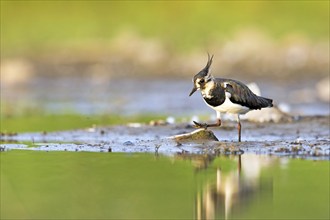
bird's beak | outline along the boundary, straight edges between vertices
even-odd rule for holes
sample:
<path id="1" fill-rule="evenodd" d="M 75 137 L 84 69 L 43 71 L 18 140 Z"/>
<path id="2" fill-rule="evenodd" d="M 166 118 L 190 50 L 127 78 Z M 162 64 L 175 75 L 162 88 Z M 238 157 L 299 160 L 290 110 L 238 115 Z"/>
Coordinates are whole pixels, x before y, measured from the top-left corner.
<path id="1" fill-rule="evenodd" d="M 190 97 L 197 89 L 197 87 L 195 85 L 189 95 Z"/>

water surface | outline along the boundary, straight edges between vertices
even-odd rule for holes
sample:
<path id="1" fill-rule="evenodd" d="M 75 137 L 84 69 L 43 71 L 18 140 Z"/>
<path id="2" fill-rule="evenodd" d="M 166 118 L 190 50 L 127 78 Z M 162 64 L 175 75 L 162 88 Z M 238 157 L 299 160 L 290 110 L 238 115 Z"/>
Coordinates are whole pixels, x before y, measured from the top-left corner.
<path id="1" fill-rule="evenodd" d="M 174 156 L 168 157 L 151 154 L 140 154 L 76 152 L 52 152 L 18 151 L 11 151 L 1 152 L 1 219 L 13 218 L 20 219 L 138 219 L 253 219 L 329 219 L 329 161 L 318 161 L 291 159 L 283 157 L 250 155 L 232 156 L 198 155 L 178 154 Z"/>
<path id="2" fill-rule="evenodd" d="M 193 86 L 190 78 L 174 79 L 118 79 L 99 81 L 94 81 L 88 78 L 80 77 L 51 78 L 51 79 L 41 77 L 29 82 L 22 86 L 9 86 L 3 85 L 1 96 L 4 102 L 14 105 L 13 109 L 17 110 L 28 108 L 34 108 L 45 111 L 48 113 L 61 114 L 69 111 L 84 114 L 135 114 L 148 113 L 164 115 L 183 116 L 188 116 L 194 114 L 206 114 L 215 115 L 214 111 L 207 107 L 204 103 L 200 95 L 197 93 L 190 97 L 188 96 Z M 293 114 L 310 115 L 329 115 L 330 111 L 328 103 L 322 102 L 317 96 L 316 85 L 317 81 L 310 80 L 308 81 L 278 82 L 269 80 L 258 81 L 254 80 L 241 80 L 245 83 L 256 82 L 260 88 L 262 95 L 273 99 L 275 104 L 286 103 L 289 107 L 288 111 Z"/>

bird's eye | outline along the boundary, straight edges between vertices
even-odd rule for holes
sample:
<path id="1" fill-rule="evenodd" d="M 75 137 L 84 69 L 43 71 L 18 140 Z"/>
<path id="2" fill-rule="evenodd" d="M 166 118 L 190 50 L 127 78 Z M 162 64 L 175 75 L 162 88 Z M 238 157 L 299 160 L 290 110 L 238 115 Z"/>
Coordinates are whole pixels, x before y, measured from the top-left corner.
<path id="1" fill-rule="evenodd" d="M 198 82 L 200 83 L 204 83 L 205 81 L 206 80 L 202 79 Z"/>

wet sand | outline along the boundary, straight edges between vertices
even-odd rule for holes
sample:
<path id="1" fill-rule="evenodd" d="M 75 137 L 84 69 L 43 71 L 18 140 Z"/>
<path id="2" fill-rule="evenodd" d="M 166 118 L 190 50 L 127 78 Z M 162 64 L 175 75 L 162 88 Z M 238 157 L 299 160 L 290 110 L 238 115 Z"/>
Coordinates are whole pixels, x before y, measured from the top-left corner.
<path id="1" fill-rule="evenodd" d="M 194 139 L 189 139 L 190 133 L 196 131 L 193 126 L 187 123 L 176 124 L 160 123 L 146 124 L 134 123 L 123 125 L 104 127 L 94 127 L 85 129 L 45 133 L 33 133 L 1 134 L 1 151 L 16 149 L 34 150 L 51 151 L 67 151 L 116 152 L 122 152 L 131 153 L 135 152 L 154 153 L 169 155 L 182 154 L 261 154 L 321 159 L 329 160 L 330 151 L 330 116 L 307 116 L 301 117 L 291 122 L 270 123 L 255 123 L 246 121 L 242 121 L 242 142 L 237 143 L 237 131 L 235 122 L 225 121 L 221 127 L 209 129 L 210 133 L 214 134 L 219 141 L 214 140 L 211 136 Z M 174 139 L 174 137 L 183 134 L 189 135 L 185 140 Z"/>

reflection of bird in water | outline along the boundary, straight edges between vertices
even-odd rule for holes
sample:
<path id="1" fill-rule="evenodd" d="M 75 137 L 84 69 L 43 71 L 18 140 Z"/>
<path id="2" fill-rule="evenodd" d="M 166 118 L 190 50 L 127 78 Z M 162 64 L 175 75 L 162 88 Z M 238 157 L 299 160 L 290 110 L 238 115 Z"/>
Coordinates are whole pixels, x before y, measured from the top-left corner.
<path id="1" fill-rule="evenodd" d="M 238 213 L 243 211 L 250 203 L 254 197 L 259 195 L 260 186 L 261 180 L 260 182 L 261 169 L 268 166 L 272 162 L 271 158 L 252 155 L 239 155 L 237 161 L 237 168 L 233 171 L 226 173 L 222 172 L 220 166 L 216 171 L 216 183 L 207 183 L 200 192 L 197 193 L 196 204 L 196 215 L 197 219 L 208 219 L 223 218 L 227 219 L 232 213 Z M 262 187 L 270 192 L 272 191 L 272 185 L 266 182 L 266 185 Z M 244 166 L 245 163 L 249 165 Z"/>
<path id="2" fill-rule="evenodd" d="M 215 155 L 207 154 L 196 154 L 182 153 L 178 153 L 175 158 L 177 160 L 190 160 L 194 167 L 198 170 L 206 169 L 209 165 L 215 158 L 216 157 Z"/>
<path id="3" fill-rule="evenodd" d="M 194 76 L 193 80 L 194 86 L 189 96 L 191 96 L 195 91 L 200 90 L 204 100 L 206 104 L 217 112 L 217 122 L 213 124 L 199 123 L 194 121 L 196 127 L 200 128 L 217 127 L 221 125 L 221 113 L 229 113 L 237 115 L 238 129 L 238 141 L 241 142 L 241 125 L 239 116 L 248 112 L 252 110 L 260 110 L 260 109 L 273 106 L 272 101 L 273 100 L 259 96 L 258 96 L 251 91 L 246 85 L 241 82 L 232 79 L 214 78 L 211 74 L 209 69 L 212 63 L 213 55 L 210 59 L 209 55 L 207 65 L 201 71 Z"/>

